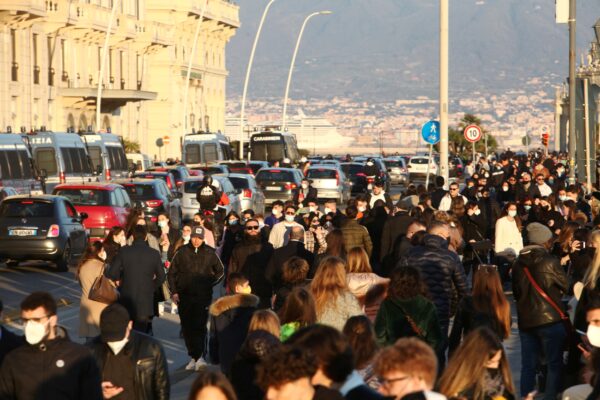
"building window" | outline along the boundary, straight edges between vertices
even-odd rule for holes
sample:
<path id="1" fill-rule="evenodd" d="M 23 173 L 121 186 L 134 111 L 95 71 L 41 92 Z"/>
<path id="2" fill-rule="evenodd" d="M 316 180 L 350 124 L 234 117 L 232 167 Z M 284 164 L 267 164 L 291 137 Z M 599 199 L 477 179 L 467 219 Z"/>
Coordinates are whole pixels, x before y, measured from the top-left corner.
<path id="1" fill-rule="evenodd" d="M 18 69 L 17 56 L 16 52 L 17 46 L 16 30 L 12 29 L 10 30 L 11 44 L 11 80 L 15 82 L 18 81 Z"/>
<path id="2" fill-rule="evenodd" d="M 35 34 L 32 34 L 32 41 L 33 63 L 33 83 L 35 84 L 39 84 L 40 82 L 40 68 L 38 64 L 38 34 L 33 33 Z"/>
<path id="3" fill-rule="evenodd" d="M 47 37 L 47 42 L 48 64 L 48 85 L 50 86 L 54 86 L 54 76 L 55 72 L 53 66 L 53 58 L 52 37 Z"/>
<path id="4" fill-rule="evenodd" d="M 119 69 L 120 83 L 120 87 L 123 91 L 125 88 L 125 78 L 123 64 L 124 53 L 125 52 L 121 51 L 119 53 Z"/>
<path id="5" fill-rule="evenodd" d="M 61 39 L 61 66 L 62 74 L 61 78 L 63 82 L 67 82 L 68 80 L 68 73 L 66 69 L 66 41 L 65 39 Z"/>

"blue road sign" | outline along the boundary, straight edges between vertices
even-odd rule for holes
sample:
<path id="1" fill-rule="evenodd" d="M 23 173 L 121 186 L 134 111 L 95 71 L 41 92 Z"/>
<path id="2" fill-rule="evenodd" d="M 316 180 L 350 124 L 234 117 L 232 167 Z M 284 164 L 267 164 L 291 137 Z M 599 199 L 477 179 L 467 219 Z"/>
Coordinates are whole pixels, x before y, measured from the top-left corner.
<path id="1" fill-rule="evenodd" d="M 434 145 L 438 143 L 440 139 L 440 122 L 432 120 L 424 124 L 421 132 L 423 140 L 429 144 Z"/>

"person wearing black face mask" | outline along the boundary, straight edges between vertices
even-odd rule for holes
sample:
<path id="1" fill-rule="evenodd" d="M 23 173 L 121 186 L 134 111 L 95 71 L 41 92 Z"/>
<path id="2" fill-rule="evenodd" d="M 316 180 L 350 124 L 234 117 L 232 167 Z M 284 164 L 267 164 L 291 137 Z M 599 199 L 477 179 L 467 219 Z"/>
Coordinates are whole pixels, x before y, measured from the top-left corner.
<path id="1" fill-rule="evenodd" d="M 327 244 L 325 239 L 328 231 L 322 227 L 317 213 L 312 212 L 307 215 L 307 221 L 304 238 L 304 245 L 306 250 L 316 255 L 321 254 L 325 252 L 327 248 Z"/>
<path id="2" fill-rule="evenodd" d="M 482 216 L 478 205 L 474 202 L 469 202 L 466 206 L 466 213 L 460 218 L 460 222 L 463 229 L 463 238 L 466 244 L 466 245 L 463 255 L 463 264 L 465 268 L 465 273 L 467 276 L 472 266 L 478 262 L 478 260 L 475 254 L 474 244 L 478 242 L 482 242 L 486 240 L 485 231 L 487 223 Z"/>

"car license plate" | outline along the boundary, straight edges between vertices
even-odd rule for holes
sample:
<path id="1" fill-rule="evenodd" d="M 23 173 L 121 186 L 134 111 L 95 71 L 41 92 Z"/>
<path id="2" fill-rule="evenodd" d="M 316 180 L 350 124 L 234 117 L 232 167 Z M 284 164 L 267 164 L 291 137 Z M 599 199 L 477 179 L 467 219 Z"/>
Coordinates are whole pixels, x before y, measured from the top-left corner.
<path id="1" fill-rule="evenodd" d="M 266 190 L 275 191 L 280 191 L 281 188 L 279 187 L 272 186 L 268 186 L 267 185 Z"/>
<path id="2" fill-rule="evenodd" d="M 14 229 L 9 231 L 9 236 L 33 236 L 36 234 L 36 230 L 30 229 Z"/>

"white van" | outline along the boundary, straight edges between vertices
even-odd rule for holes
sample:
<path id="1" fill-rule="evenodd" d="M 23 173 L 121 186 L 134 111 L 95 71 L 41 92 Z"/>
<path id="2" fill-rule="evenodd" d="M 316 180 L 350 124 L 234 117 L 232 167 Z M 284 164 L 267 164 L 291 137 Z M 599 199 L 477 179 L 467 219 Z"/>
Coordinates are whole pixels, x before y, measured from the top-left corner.
<path id="1" fill-rule="evenodd" d="M 185 165 L 189 167 L 206 165 L 221 161 L 234 159 L 228 137 L 220 133 L 210 133 L 198 132 L 200 133 L 185 134 L 183 140 L 182 155 L 182 159 Z"/>
<path id="2" fill-rule="evenodd" d="M 129 170 L 124 148 L 120 136 L 110 133 L 81 133 L 80 135 L 86 145 L 88 154 L 91 160 L 93 171 L 100 176 L 100 180 L 105 181 L 109 181 L 113 179 L 127 178 Z"/>
<path id="3" fill-rule="evenodd" d="M 38 178 L 31 155 L 30 151 L 24 143 L 20 135 L 16 134 L 7 133 L 5 134 L 0 134 L 0 186 L 14 188 L 18 194 L 43 194 L 41 184 Z"/>
<path id="4" fill-rule="evenodd" d="M 135 169 L 135 171 L 145 171 L 149 168 L 153 166 L 153 162 L 151 158 L 147 154 L 139 153 L 126 153 L 127 160 L 128 162 L 128 166 L 130 171 Z"/>
<path id="5" fill-rule="evenodd" d="M 21 134 L 22 140 L 29 149 L 32 154 L 35 166 L 39 172 L 45 185 L 44 189 L 45 193 L 51 193 L 55 186 L 62 183 L 83 183 L 91 181 L 94 175 L 84 142 L 78 134 L 72 133 L 37 132 L 26 134 Z"/>

